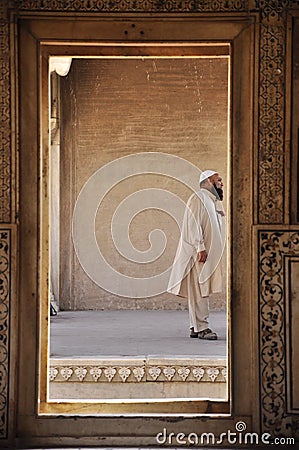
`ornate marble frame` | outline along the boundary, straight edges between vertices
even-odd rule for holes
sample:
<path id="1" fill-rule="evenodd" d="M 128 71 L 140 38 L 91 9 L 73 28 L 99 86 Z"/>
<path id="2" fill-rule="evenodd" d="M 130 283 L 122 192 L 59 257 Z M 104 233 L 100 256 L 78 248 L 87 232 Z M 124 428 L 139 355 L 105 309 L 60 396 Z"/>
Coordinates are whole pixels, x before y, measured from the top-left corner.
<path id="1" fill-rule="evenodd" d="M 292 436 L 299 440 L 299 421 L 298 414 L 289 411 L 290 394 L 290 376 L 291 368 L 290 341 L 288 337 L 289 330 L 288 317 L 290 305 L 291 289 L 289 282 L 289 269 L 288 261 L 293 257 L 299 255 L 299 227 L 290 226 L 286 227 L 281 226 L 271 227 L 257 227 L 258 269 L 258 286 L 259 352 L 260 406 L 260 425 L 261 429 L 274 435 Z"/>
<path id="2" fill-rule="evenodd" d="M 1 360 L 0 358 L 1 394 L 2 408 L 3 412 L 0 417 L 0 435 L 3 440 L 7 437 L 8 429 L 8 403 L 9 385 L 8 380 L 9 364 L 10 338 L 9 334 L 10 330 L 10 323 L 9 319 L 11 295 L 12 267 L 12 231 L 11 227 L 7 227 L 1 226 L 0 233 L 0 302 L 1 314 L 0 337 Z"/>
<path id="3" fill-rule="evenodd" d="M 287 149 L 289 134 L 288 126 L 290 113 L 287 103 L 289 94 L 287 86 L 289 63 L 287 31 L 289 12 L 299 6 L 298 0 L 255 1 L 251 0 L 210 0 L 206 1 L 180 0 L 155 1 L 151 0 L 122 0 L 112 2 L 108 0 L 3 0 L 0 5 L 0 95 L 1 101 L 0 124 L 0 156 L 1 160 L 0 185 L 1 201 L 0 208 L 0 299 L 1 303 L 0 328 L 1 353 L 0 364 L 1 375 L 0 392 L 1 396 L 0 439 L 5 440 L 14 435 L 14 420 L 9 408 L 15 395 L 15 384 L 8 381 L 8 372 L 13 373 L 15 363 L 12 346 L 16 346 L 12 325 L 17 325 L 13 315 L 13 291 L 11 287 L 11 277 L 17 277 L 11 270 L 18 251 L 15 243 L 12 247 L 11 235 L 13 228 L 18 225 L 17 210 L 18 193 L 14 182 L 17 172 L 16 102 L 15 41 L 13 37 L 15 30 L 15 21 L 19 13 L 37 14 L 62 12 L 66 14 L 81 13 L 87 15 L 95 12 L 120 14 L 137 13 L 206 14 L 210 17 L 214 14 L 256 14 L 258 18 L 256 60 L 258 75 L 256 94 L 258 111 L 256 127 L 257 131 L 254 186 L 255 198 L 254 222 L 265 226 L 257 231 L 257 255 L 256 265 L 258 270 L 254 281 L 261 288 L 257 293 L 257 307 L 259 324 L 258 333 L 260 402 L 259 407 L 259 431 L 271 431 L 276 435 L 298 433 L 298 418 L 286 414 L 284 398 L 285 367 L 283 357 L 277 353 L 273 354 L 268 349 L 285 346 L 285 326 L 281 315 L 273 317 L 273 308 L 280 308 L 282 313 L 285 288 L 282 280 L 284 255 L 298 253 L 298 230 L 290 231 L 288 224 L 288 168 Z M 273 292 L 268 291 L 275 278 L 278 283 Z M 276 370 L 280 371 L 280 382 L 276 381 Z M 272 229 L 274 224 L 280 224 L 278 228 Z"/>

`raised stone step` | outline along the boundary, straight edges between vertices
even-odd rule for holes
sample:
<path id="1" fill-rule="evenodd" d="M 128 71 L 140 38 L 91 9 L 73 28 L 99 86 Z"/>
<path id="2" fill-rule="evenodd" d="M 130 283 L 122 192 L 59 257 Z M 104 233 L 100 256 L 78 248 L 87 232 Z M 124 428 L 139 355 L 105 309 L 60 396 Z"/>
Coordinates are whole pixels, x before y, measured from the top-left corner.
<path id="1" fill-rule="evenodd" d="M 51 400 L 66 399 L 99 399 L 156 399 L 175 398 L 218 399 L 223 400 L 227 398 L 227 362 L 225 358 L 184 358 L 180 357 L 160 358 L 150 356 L 146 358 L 112 358 L 80 359 L 70 358 L 66 359 L 58 358 L 51 358 L 49 370 L 49 396 Z"/>

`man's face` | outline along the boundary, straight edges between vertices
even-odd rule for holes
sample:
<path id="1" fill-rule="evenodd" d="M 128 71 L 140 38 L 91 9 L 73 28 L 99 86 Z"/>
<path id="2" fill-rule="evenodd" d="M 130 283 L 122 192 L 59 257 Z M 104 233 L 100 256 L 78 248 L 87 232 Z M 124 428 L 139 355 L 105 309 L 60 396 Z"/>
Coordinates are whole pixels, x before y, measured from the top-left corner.
<path id="1" fill-rule="evenodd" d="M 209 178 L 209 179 L 214 189 L 211 190 L 214 191 L 221 201 L 222 199 L 223 201 L 223 184 L 222 177 L 217 173 L 213 175 Z"/>
<path id="2" fill-rule="evenodd" d="M 216 188 L 221 188 L 222 190 L 223 186 L 222 177 L 217 173 L 213 175 L 210 178 L 210 180 L 212 183 Z"/>

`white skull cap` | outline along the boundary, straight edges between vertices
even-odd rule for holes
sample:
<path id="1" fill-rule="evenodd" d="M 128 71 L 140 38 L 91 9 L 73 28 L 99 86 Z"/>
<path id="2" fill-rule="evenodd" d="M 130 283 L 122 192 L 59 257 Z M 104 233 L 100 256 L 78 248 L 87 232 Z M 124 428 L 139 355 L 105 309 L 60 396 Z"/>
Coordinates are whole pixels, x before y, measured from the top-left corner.
<path id="1" fill-rule="evenodd" d="M 200 183 L 218 172 L 211 170 L 207 170 L 202 172 L 199 179 L 199 183 Z"/>

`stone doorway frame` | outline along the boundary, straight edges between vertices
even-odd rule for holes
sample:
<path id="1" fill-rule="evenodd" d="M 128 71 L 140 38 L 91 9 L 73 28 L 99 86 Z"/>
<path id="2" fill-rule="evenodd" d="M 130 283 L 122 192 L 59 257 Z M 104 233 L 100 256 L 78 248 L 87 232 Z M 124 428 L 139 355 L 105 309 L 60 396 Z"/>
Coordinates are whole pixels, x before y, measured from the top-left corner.
<path id="1" fill-rule="evenodd" d="M 2 191 L 1 228 L 1 254 L 7 262 L 4 272 L 3 304 L 7 310 L 0 319 L 3 332 L 1 370 L 10 373 L 10 381 L 4 376 L 1 382 L 3 411 L 0 424 L 2 442 L 15 442 L 16 436 L 22 445 L 119 445 L 153 445 L 153 436 L 167 424 L 174 432 L 206 431 L 233 429 L 236 420 L 244 420 L 249 429 L 274 435 L 285 435 L 298 432 L 298 418 L 289 411 L 281 392 L 285 392 L 288 369 L 283 356 L 277 365 L 271 353 L 272 346 L 285 345 L 285 322 L 279 317 L 275 323 L 269 318 L 272 306 L 267 303 L 267 287 L 274 273 L 280 289 L 287 288 L 279 258 L 297 253 L 298 226 L 290 226 L 289 189 L 290 185 L 288 144 L 290 137 L 291 46 L 293 17 L 298 17 L 298 1 L 294 0 L 283 2 L 217 1 L 194 4 L 190 2 L 119 2 L 113 3 L 81 0 L 66 3 L 49 0 L 18 1 L 18 6 L 8 0 L 2 3 L 0 10 L 3 57 L 1 69 L 1 91 L 6 113 L 3 122 L 2 154 L 6 169 L 1 178 Z M 131 418 L 62 417 L 58 418 L 36 416 L 37 395 L 36 380 L 38 371 L 36 353 L 39 331 L 37 324 L 38 289 L 36 275 L 38 249 L 37 228 L 37 198 L 36 179 L 38 135 L 36 59 L 39 41 L 36 37 L 34 23 L 44 24 L 50 40 L 49 21 L 53 20 L 53 28 L 61 37 L 66 36 L 60 21 L 65 18 L 79 22 L 86 18 L 95 33 L 97 19 L 102 16 L 111 24 L 116 17 L 125 25 L 126 17 L 137 18 L 147 16 L 162 22 L 173 22 L 174 17 L 183 23 L 193 18 L 198 23 L 204 21 L 206 30 L 219 29 L 221 25 L 225 41 L 236 24 L 243 22 L 246 33 L 234 39 L 234 82 L 241 91 L 250 87 L 245 105 L 234 101 L 234 124 L 242 127 L 241 134 L 248 134 L 241 112 L 248 111 L 252 140 L 238 139 L 233 133 L 233 148 L 249 153 L 241 158 L 237 151 L 233 165 L 233 174 L 238 166 L 246 168 L 247 157 L 252 161 L 249 186 L 250 212 L 240 198 L 234 197 L 232 206 L 242 218 L 233 230 L 233 236 L 241 236 L 241 240 L 233 243 L 233 289 L 234 301 L 232 305 L 232 409 L 229 417 L 215 417 L 208 421 L 183 416 L 173 421 L 167 417 Z M 31 21 L 32 27 L 28 36 L 31 43 L 19 60 L 17 41 L 22 42 L 22 26 L 26 28 Z M 238 264 L 245 252 L 244 243 L 252 264 L 250 271 L 239 270 Z M 33 77 L 26 95 L 22 72 L 23 67 Z M 272 270 L 265 276 L 260 270 L 263 260 L 268 255 Z M 247 297 L 243 280 L 244 273 L 252 282 L 253 292 Z M 272 300 L 284 311 L 284 297 L 274 291 Z M 27 180 L 22 170 L 18 185 L 18 149 L 21 166 L 25 163 Z M 22 98 L 21 111 L 35 118 L 28 127 L 28 116 L 19 113 L 19 92 Z M 25 198 L 31 204 L 29 217 L 23 209 Z M 249 358 L 242 345 L 244 341 L 249 342 Z M 164 35 L 159 25 L 156 29 L 159 40 Z M 245 189 L 243 180 L 238 179 L 235 183 Z M 249 55 L 249 61 L 241 61 L 244 55 Z M 271 340 L 263 333 L 266 328 Z M 245 74 L 248 62 L 251 70 Z M 14 133 L 20 129 L 20 139 Z M 19 195 L 21 208 L 19 221 Z M 123 37 L 119 26 L 119 38 Z M 15 275 L 19 267 L 20 277 Z M 86 37 L 90 39 L 88 27 Z"/>
<path id="2" fill-rule="evenodd" d="M 252 146 L 252 117 L 250 113 L 254 61 L 246 44 L 253 36 L 252 19 L 239 18 L 232 23 L 222 20 L 220 28 L 218 21 L 214 22 L 189 18 L 187 22 L 179 19 L 169 18 L 161 20 L 149 18 L 106 19 L 102 18 L 92 21 L 82 19 L 75 23 L 64 18 L 54 22 L 50 20 L 34 20 L 25 18 L 21 20 L 20 37 L 20 48 L 22 73 L 20 89 L 21 107 L 21 138 L 23 143 L 23 155 L 27 146 L 37 141 L 35 151 L 30 154 L 30 158 L 21 157 L 20 163 L 22 178 L 27 180 L 26 186 L 34 190 L 34 197 L 37 198 L 38 212 L 30 210 L 30 200 L 33 196 L 22 191 L 20 199 L 21 209 L 26 210 L 28 219 L 33 221 L 39 244 L 36 248 L 38 281 L 37 306 L 38 311 L 37 332 L 40 337 L 38 353 L 40 358 L 37 371 L 39 384 L 37 413 L 50 415 L 65 414 L 138 415 L 183 415 L 222 417 L 231 414 L 233 396 L 229 392 L 229 401 L 195 400 L 178 401 L 168 400 L 161 402 L 157 401 L 81 402 L 50 402 L 47 397 L 48 345 L 48 270 L 49 250 L 48 246 L 49 212 L 48 204 L 49 198 L 49 142 L 48 127 L 49 121 L 48 62 L 49 56 L 76 56 L 94 56 L 114 52 L 122 55 L 151 54 L 164 54 L 172 56 L 180 52 L 197 53 L 197 45 L 204 45 L 208 48 L 210 41 L 217 44 L 228 43 L 233 47 L 233 79 L 232 152 L 231 159 L 233 178 L 232 191 L 237 193 L 232 206 L 232 233 L 237 234 L 237 228 L 244 227 L 249 235 L 249 219 L 252 210 L 250 194 L 250 189 L 238 190 L 238 183 L 242 184 L 245 170 L 250 185 L 251 154 L 241 150 Z M 242 257 L 244 251 L 249 252 L 250 240 L 243 242 L 243 248 L 233 254 L 239 268 L 243 268 L 242 283 L 239 288 L 247 302 L 243 302 L 244 314 L 249 315 L 248 306 L 250 302 L 250 272 L 246 271 L 247 264 Z M 28 90 L 37 101 L 33 113 L 38 119 L 37 128 L 29 129 L 22 125 L 26 117 Z M 246 215 L 241 216 L 233 204 L 236 200 L 249 205 Z M 28 274 L 21 276 L 21 290 L 24 301 L 26 288 L 22 282 L 28 283 Z M 239 276 L 232 267 L 232 287 L 237 283 Z M 28 225 L 24 216 L 21 234 L 26 233 Z M 145 36 L 142 43 L 138 42 L 139 36 Z M 32 163 L 41 170 L 33 170 Z M 128 41 L 123 42 L 123 36 L 128 36 Z M 237 82 L 237 77 L 242 78 L 242 83 Z M 122 46 L 116 46 L 120 39 Z M 38 85 L 37 96 L 34 92 Z M 33 57 L 37 49 L 37 58 Z M 21 377 L 26 376 L 22 370 Z M 231 384 L 229 375 L 229 389 Z"/>

